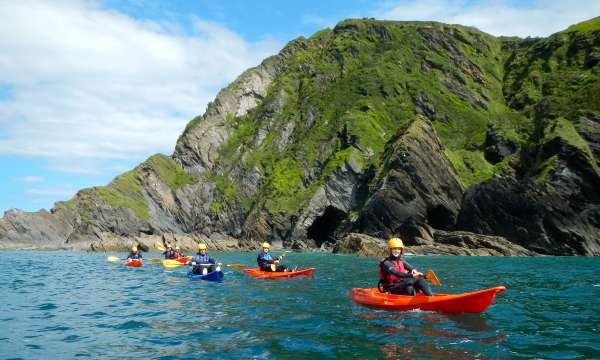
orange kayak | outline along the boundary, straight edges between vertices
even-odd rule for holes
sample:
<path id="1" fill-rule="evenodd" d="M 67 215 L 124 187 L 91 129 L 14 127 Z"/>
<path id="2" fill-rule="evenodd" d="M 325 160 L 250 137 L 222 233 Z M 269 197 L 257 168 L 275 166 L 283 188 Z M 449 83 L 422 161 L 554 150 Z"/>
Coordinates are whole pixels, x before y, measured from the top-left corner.
<path id="1" fill-rule="evenodd" d="M 415 296 L 395 295 L 382 293 L 376 288 L 371 288 L 365 289 L 359 288 L 355 288 L 349 291 L 348 295 L 350 299 L 360 304 L 365 306 L 383 310 L 398 311 L 402 311 L 418 309 L 426 311 L 433 311 L 447 313 L 479 313 L 484 311 L 494 300 L 497 293 L 503 292 L 506 288 L 503 286 L 496 287 L 468 293 L 458 294 L 446 294 L 436 293 L 430 297 L 426 296 L 421 293 Z"/>
<path id="2" fill-rule="evenodd" d="M 244 269 L 245 273 L 254 277 L 261 278 L 277 278 L 290 277 L 294 277 L 302 275 L 309 276 L 314 272 L 315 268 L 309 268 L 301 270 L 288 272 L 276 272 L 262 271 L 258 268 L 252 268 L 248 269 Z"/>
<path id="3" fill-rule="evenodd" d="M 129 259 L 131 260 L 126 260 L 124 263 L 125 266 L 134 267 L 139 267 L 143 266 L 143 261 L 139 259 Z"/>
<path id="4" fill-rule="evenodd" d="M 187 263 L 190 260 L 186 257 L 179 257 L 181 258 L 173 259 L 183 264 Z"/>

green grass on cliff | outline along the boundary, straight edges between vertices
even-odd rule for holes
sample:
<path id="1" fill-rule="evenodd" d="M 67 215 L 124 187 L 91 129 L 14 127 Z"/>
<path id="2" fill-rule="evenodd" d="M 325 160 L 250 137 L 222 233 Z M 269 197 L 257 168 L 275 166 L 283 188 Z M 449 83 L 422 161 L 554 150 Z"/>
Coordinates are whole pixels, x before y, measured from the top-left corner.
<path id="1" fill-rule="evenodd" d="M 227 125 L 232 135 L 219 151 L 218 173 L 223 175 L 214 177 L 218 194 L 212 208 L 238 203 L 246 212 L 257 206 L 273 214 L 293 215 L 303 209 L 319 187 L 351 158 L 364 169 L 370 166 L 381 167 L 385 145 L 399 129 L 408 126 L 418 114 L 424 114 L 431 120 L 448 157 L 465 187 L 470 187 L 514 166 L 541 168 L 545 170 L 557 162 L 530 156 L 538 163 L 520 162 L 519 156 L 510 156 L 494 166 L 484 158 L 486 132 L 491 126 L 498 136 L 534 154 L 545 140 L 540 135 L 556 132 L 568 142 L 585 151 L 585 142 L 577 132 L 577 115 L 582 111 L 598 111 L 600 87 L 597 64 L 600 58 L 596 48 L 598 19 L 593 19 L 544 39 L 495 38 L 473 28 L 429 22 L 403 22 L 364 20 L 341 21 L 334 29 L 320 31 L 308 39 L 300 38 L 290 42 L 282 53 L 285 58 L 283 70 L 271 84 L 263 101 L 243 117 L 228 116 Z M 244 199 L 240 191 L 241 179 L 256 172 L 261 176 L 256 194 Z M 556 118 L 565 118 L 552 129 L 545 129 Z"/>
<path id="2" fill-rule="evenodd" d="M 233 134 L 220 150 L 219 164 L 224 170 L 241 167 L 240 177 L 251 171 L 259 171 L 265 179 L 255 199 L 246 203 L 263 204 L 270 213 L 294 214 L 305 206 L 316 189 L 352 156 L 362 166 L 379 166 L 384 147 L 396 130 L 412 121 L 418 106 L 431 108 L 434 125 L 464 184 L 473 184 L 491 177 L 496 169 L 483 158 L 481 150 L 488 124 L 493 124 L 504 137 L 520 139 L 518 128 L 526 119 L 505 105 L 502 90 L 503 75 L 501 41 L 471 28 L 433 23 L 409 23 L 363 20 L 347 20 L 338 24 L 334 30 L 324 30 L 307 39 L 298 39 L 288 44 L 288 53 L 292 53 L 283 72 L 271 85 L 264 101 L 246 115 L 227 122 Z M 217 198 L 215 208 L 223 202 Z M 260 142 L 259 134 L 267 134 Z M 235 184 L 240 179 L 231 178 Z"/>
<path id="3" fill-rule="evenodd" d="M 586 142 L 578 132 L 579 118 L 585 113 L 597 113 L 600 109 L 600 16 L 593 19 L 574 25 L 563 31 L 542 39 L 510 40 L 505 42 L 505 51 L 510 54 L 506 63 L 506 70 L 504 90 L 508 103 L 533 121 L 533 128 L 538 130 L 529 132 L 530 136 L 523 158 L 526 160 L 520 165 L 529 173 L 537 174 L 537 180 L 544 179 L 559 162 L 555 159 L 543 158 L 541 151 L 545 143 L 557 137 L 585 153 L 592 167 L 597 168 L 594 158 Z M 553 157 L 553 153 L 546 156 Z"/>
<path id="4" fill-rule="evenodd" d="M 76 204 L 80 209 L 78 212 L 83 216 L 90 211 L 86 210 L 95 200 L 96 196 L 101 200 L 114 207 L 131 209 L 138 218 L 145 221 L 149 221 L 149 208 L 143 193 L 144 190 L 141 178 L 144 176 L 145 171 L 151 170 L 164 183 L 173 191 L 184 186 L 197 183 L 198 179 L 187 174 L 180 165 L 175 162 L 172 158 L 161 154 L 157 154 L 152 156 L 139 166 L 115 178 L 111 183 L 106 186 L 83 190 L 78 199 L 73 199 L 58 205 L 62 208 L 70 207 L 74 209 Z M 85 221 L 92 221 L 91 217 Z"/>
<path id="5" fill-rule="evenodd" d="M 155 154 L 146 160 L 143 165 L 152 169 L 158 176 L 170 189 L 175 190 L 184 186 L 194 184 L 198 182 L 197 178 L 186 173 L 185 170 L 170 157 L 162 154 Z"/>
<path id="6" fill-rule="evenodd" d="M 587 33 L 595 31 L 600 31 L 600 16 L 589 20 L 570 26 L 565 30 L 562 32 L 566 33 L 573 32 L 578 32 Z"/>
<path id="7" fill-rule="evenodd" d="M 136 172 L 133 170 L 116 177 L 107 187 L 98 187 L 94 188 L 100 198 L 109 204 L 115 207 L 119 207 L 128 208 L 132 210 L 138 218 L 148 221 L 149 217 L 149 211 L 148 206 L 142 192 L 142 187 L 137 176 Z"/>

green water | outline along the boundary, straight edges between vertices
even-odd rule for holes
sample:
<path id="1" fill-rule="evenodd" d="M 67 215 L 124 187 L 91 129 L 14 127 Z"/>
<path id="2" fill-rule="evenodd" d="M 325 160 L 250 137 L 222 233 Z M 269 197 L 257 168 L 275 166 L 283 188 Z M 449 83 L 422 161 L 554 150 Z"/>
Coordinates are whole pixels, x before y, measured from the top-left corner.
<path id="1" fill-rule="evenodd" d="M 314 276 L 278 280 L 254 279 L 233 268 L 226 268 L 223 283 L 188 281 L 184 267 L 166 272 L 160 265 L 148 263 L 142 268 L 134 269 L 105 261 L 108 254 L 68 252 L 1 252 L 0 260 L 0 358 L 46 359 L 99 358 L 105 359 L 152 358 L 165 359 L 216 358 L 301 359 L 334 358 L 502 359 L 506 358 L 585 359 L 600 357 L 600 258 L 531 258 L 460 257 L 446 256 L 407 258 L 420 269 L 433 268 L 443 284 L 435 290 L 455 294 L 504 284 L 507 288 L 483 314 L 448 315 L 418 311 L 396 313 L 368 309 L 352 303 L 346 295 L 351 287 L 374 287 L 377 282 L 377 261 L 346 255 L 292 253 L 285 259 L 288 264 L 301 267 L 317 267 Z M 214 254 L 225 263 L 254 263 L 257 254 Z M 144 254 L 147 259 L 158 254 Z"/>

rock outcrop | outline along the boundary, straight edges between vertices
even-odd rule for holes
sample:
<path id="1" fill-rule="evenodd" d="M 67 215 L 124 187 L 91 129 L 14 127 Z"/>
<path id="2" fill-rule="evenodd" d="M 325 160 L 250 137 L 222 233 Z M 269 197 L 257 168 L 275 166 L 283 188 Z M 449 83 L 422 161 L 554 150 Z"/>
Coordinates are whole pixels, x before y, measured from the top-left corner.
<path id="1" fill-rule="evenodd" d="M 370 235 L 386 238 L 398 234 L 409 244 L 433 244 L 429 228 L 448 229 L 453 227 L 460 211 L 462 191 L 458 178 L 451 163 L 443 152 L 443 148 L 431 123 L 423 117 L 418 117 L 406 130 L 398 131 L 397 138 L 390 141 L 384 153 L 385 160 L 367 201 L 363 208 L 362 214 L 355 229 Z"/>
<path id="2" fill-rule="evenodd" d="M 497 236 L 488 236 L 462 231 L 448 231 L 436 230 L 434 233 L 434 243 L 427 245 L 406 246 L 406 254 L 423 255 L 457 255 L 480 256 L 533 256 L 538 254 L 509 241 L 505 238 Z M 333 253 L 350 253 L 358 256 L 380 258 L 387 255 L 387 240 L 380 238 L 372 237 L 364 234 L 350 233 L 336 243 L 333 249 Z"/>

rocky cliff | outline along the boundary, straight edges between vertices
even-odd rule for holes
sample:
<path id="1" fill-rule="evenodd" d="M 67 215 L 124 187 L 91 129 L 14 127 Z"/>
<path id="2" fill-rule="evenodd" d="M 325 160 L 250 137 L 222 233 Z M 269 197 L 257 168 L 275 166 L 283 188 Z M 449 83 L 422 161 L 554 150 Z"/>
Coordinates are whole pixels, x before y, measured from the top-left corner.
<path id="1" fill-rule="evenodd" d="M 204 114 L 192 120 L 180 137 L 173 156 L 154 155 L 133 170 L 115 178 L 109 185 L 81 190 L 72 200 L 56 203 L 51 212 L 26 213 L 10 209 L 0 221 L 0 248 L 34 248 L 115 249 L 135 241 L 146 246 L 173 240 L 191 246 L 201 240 L 223 245 L 223 249 L 248 248 L 264 240 L 290 248 L 336 248 L 338 252 L 358 246 L 349 234 L 382 238 L 399 233 L 409 245 L 466 254 L 600 254 L 600 64 L 600 18 L 595 18 L 543 39 L 497 38 L 472 28 L 431 22 L 400 22 L 369 20 L 347 20 L 330 29 L 290 42 L 280 53 L 247 71 L 217 95 Z"/>

